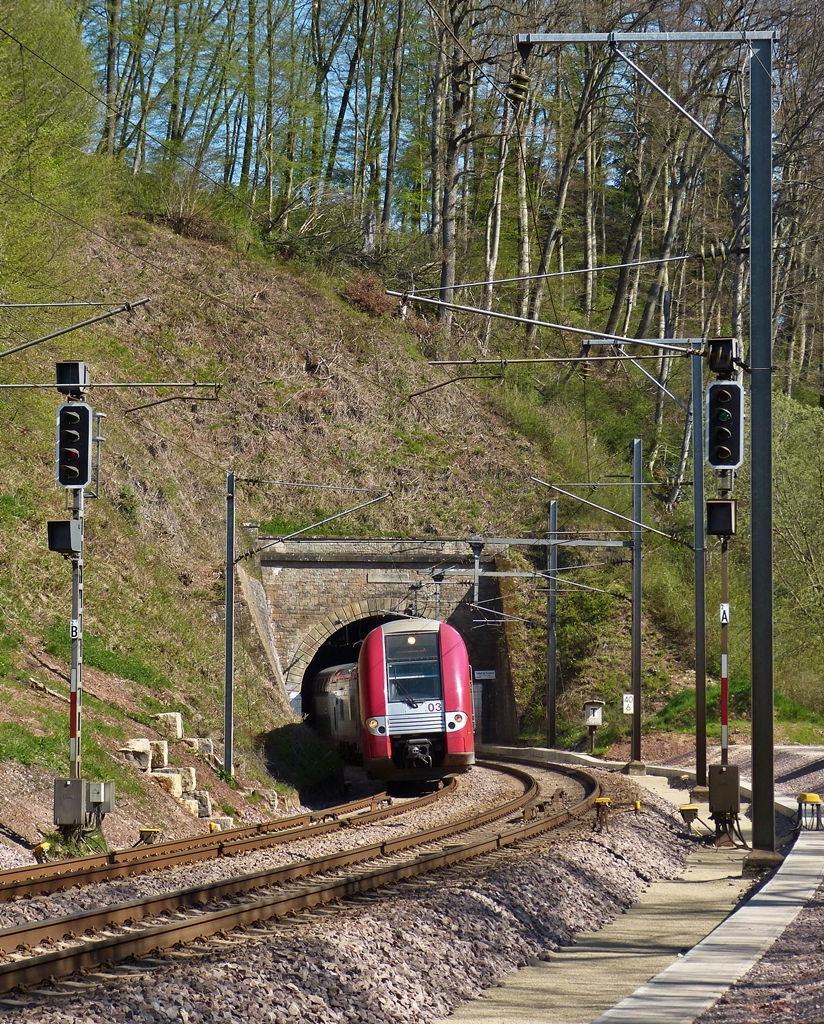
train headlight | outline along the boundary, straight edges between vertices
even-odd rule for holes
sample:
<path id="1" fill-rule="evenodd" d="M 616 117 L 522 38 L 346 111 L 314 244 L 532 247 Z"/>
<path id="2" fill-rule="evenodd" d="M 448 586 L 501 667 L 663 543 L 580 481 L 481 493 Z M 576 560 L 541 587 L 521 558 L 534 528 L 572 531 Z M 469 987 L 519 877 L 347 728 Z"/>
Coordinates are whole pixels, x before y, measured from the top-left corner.
<path id="1" fill-rule="evenodd" d="M 376 730 L 379 725 L 379 721 L 373 717 L 372 719 L 368 720 L 367 724 L 367 728 L 371 730 Z"/>
<path id="2" fill-rule="evenodd" d="M 464 719 L 462 714 L 458 713 L 454 715 L 454 721 L 456 725 L 462 724 Z"/>

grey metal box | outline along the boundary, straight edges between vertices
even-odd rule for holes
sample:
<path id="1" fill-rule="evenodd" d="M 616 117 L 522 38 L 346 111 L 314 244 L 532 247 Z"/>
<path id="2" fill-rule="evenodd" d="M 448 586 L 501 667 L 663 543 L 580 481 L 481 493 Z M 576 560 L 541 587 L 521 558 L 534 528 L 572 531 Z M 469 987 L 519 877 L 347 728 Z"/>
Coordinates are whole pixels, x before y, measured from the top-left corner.
<path id="1" fill-rule="evenodd" d="M 740 791 L 739 767 L 735 765 L 724 765 L 716 764 L 709 766 L 709 804 L 711 813 L 737 814 L 740 809 Z"/>
<path id="2" fill-rule="evenodd" d="M 104 814 L 113 812 L 115 808 L 115 794 L 114 783 L 110 782 L 87 782 L 86 805 L 90 812 L 99 806 L 100 812 Z"/>
<path id="3" fill-rule="evenodd" d="M 85 825 L 86 811 L 86 781 L 81 779 L 71 779 L 59 778 L 54 780 L 54 824 L 58 826 L 74 826 L 79 827 Z"/>
<path id="4" fill-rule="evenodd" d="M 81 361 L 63 361 L 56 363 L 57 392 L 66 395 L 88 392 L 90 379 L 88 365 Z"/>
<path id="5" fill-rule="evenodd" d="M 68 554 L 79 553 L 81 549 L 81 535 L 80 522 L 76 520 L 69 520 L 65 521 L 52 521 L 47 523 L 48 537 L 48 546 L 49 550 Z"/>
<path id="6" fill-rule="evenodd" d="M 736 501 L 732 499 L 711 499 L 706 502 L 707 522 L 706 531 L 708 535 L 732 537 L 736 534 Z"/>

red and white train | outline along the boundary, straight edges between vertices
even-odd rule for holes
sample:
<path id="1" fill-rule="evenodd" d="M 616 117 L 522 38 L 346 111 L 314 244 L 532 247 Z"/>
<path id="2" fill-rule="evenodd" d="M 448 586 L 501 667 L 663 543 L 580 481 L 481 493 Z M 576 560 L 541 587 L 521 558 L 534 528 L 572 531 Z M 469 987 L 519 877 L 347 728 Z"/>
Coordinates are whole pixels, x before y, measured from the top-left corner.
<path id="1" fill-rule="evenodd" d="M 314 725 L 317 731 L 339 747 L 343 755 L 359 753 L 369 774 L 387 781 L 435 780 L 468 770 L 474 764 L 471 675 L 466 647 L 458 631 L 444 622 L 420 618 L 391 621 L 371 631 L 363 641 L 357 665 L 352 663 L 325 668 L 315 679 L 312 688 Z"/>

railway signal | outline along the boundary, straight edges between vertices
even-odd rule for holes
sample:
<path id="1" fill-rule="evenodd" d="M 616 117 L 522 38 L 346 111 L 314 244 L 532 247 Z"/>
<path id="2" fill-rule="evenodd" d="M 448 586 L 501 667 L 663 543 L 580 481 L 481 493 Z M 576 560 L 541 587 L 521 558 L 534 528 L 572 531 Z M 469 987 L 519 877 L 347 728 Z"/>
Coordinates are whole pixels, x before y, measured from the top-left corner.
<path id="1" fill-rule="evenodd" d="M 710 383 L 707 388 L 706 415 L 706 461 L 712 469 L 725 471 L 738 469 L 743 462 L 744 432 L 744 394 L 743 385 L 736 381 L 717 380 Z"/>
<path id="2" fill-rule="evenodd" d="M 84 488 L 92 482 L 92 431 L 93 413 L 91 407 L 84 402 L 66 402 L 57 409 L 57 436 L 56 481 L 62 488 Z"/>

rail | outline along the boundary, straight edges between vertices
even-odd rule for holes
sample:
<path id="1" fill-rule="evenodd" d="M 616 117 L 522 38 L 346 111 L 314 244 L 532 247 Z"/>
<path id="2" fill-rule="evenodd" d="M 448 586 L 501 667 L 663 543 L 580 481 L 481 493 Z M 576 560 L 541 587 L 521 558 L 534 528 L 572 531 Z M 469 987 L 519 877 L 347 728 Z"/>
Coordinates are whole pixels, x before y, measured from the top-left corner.
<path id="1" fill-rule="evenodd" d="M 523 793 L 499 806 L 434 829 L 301 862 L 56 919 L 25 924 L 0 931 L 0 948 L 8 959 L 0 965 L 0 993 L 95 968 L 104 963 L 120 961 L 300 911 L 449 866 L 530 838 L 561 824 L 591 808 L 601 789 L 586 772 L 559 765 L 540 765 L 541 769 L 572 775 L 585 782 L 588 791 L 583 800 L 556 813 L 546 813 L 546 804 L 538 804 L 539 787 L 534 777 L 519 767 L 485 762 L 484 766 L 513 775 L 523 781 Z M 273 887 L 291 884 L 331 871 L 345 873 L 288 891 L 265 892 Z M 472 835 L 466 842 L 425 849 L 463 831 Z M 520 811 L 522 822 L 501 830 L 499 822 Z M 396 859 L 412 850 L 424 850 L 411 859 Z M 176 919 L 157 921 L 159 915 L 174 914 Z M 355 865 L 365 865 L 359 873 L 350 872 Z M 214 906 L 218 900 L 231 900 L 228 905 Z M 380 859 L 384 862 L 366 868 L 368 862 Z M 62 942 L 64 948 L 48 948 Z"/>

